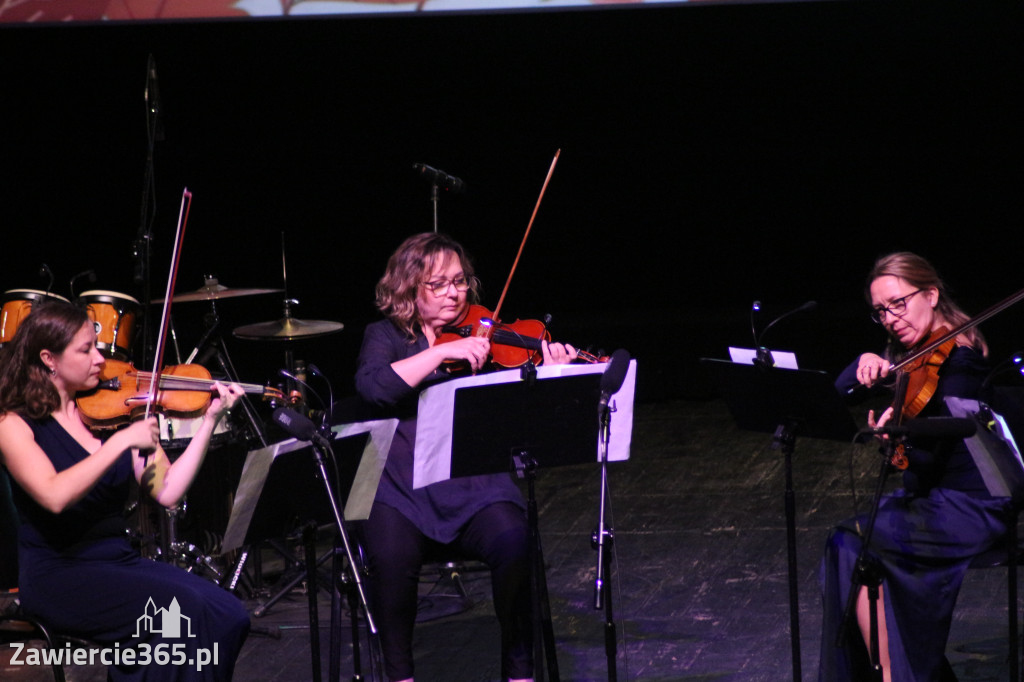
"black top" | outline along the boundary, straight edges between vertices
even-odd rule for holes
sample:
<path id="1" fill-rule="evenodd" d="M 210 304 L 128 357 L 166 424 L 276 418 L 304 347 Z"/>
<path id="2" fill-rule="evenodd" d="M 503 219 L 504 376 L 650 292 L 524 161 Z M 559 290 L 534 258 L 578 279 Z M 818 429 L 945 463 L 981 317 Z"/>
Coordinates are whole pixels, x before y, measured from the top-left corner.
<path id="1" fill-rule="evenodd" d="M 963 440 L 950 441 L 933 438 L 908 438 L 907 454 L 910 464 L 903 477 L 904 487 L 911 492 L 924 495 L 932 488 L 944 488 L 965 492 L 975 497 L 990 497 L 980 473 Z M 984 357 L 975 349 L 964 346 L 956 346 L 939 369 L 939 380 L 934 394 L 917 418 L 950 416 L 943 397 L 950 396 L 968 399 L 978 399 L 988 367 Z M 879 391 L 856 391 L 860 385 L 856 380 L 857 359 L 840 374 L 835 384 L 841 395 L 865 397 Z"/>
<path id="2" fill-rule="evenodd" d="M 390 321 L 383 320 L 368 325 L 362 343 L 355 380 L 357 393 L 363 400 L 380 409 L 387 416 L 399 418 L 400 422 L 391 446 L 375 500 L 399 511 L 429 538 L 445 543 L 453 541 L 462 527 L 481 509 L 496 502 L 510 501 L 523 507 L 522 495 L 508 474 L 485 475 L 445 480 L 419 489 L 413 489 L 413 468 L 416 433 L 416 411 L 420 391 L 430 385 L 450 378 L 438 369 L 417 387 L 410 387 L 391 367 L 391 363 L 411 356 L 428 348 L 426 339 L 421 333 L 412 341 Z"/>

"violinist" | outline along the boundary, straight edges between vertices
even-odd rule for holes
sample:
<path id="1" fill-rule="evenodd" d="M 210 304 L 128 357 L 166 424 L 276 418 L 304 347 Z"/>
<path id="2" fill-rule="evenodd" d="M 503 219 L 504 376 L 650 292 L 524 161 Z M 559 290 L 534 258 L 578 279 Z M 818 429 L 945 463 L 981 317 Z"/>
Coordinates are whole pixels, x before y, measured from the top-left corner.
<path id="1" fill-rule="evenodd" d="M 143 559 L 129 542 L 124 515 L 132 475 L 158 503 L 172 507 L 182 498 L 202 464 L 213 428 L 242 394 L 238 386 L 218 384 L 197 435 L 172 465 L 160 449 L 156 418 L 142 419 L 101 439 L 83 420 L 75 400 L 77 394 L 96 387 L 105 360 L 97 349 L 95 328 L 82 307 L 55 301 L 35 307 L 0 353 L 0 460 L 10 477 L 13 497 L 20 519 L 18 530 L 19 593 L 23 609 L 57 631 L 91 639 L 120 654 L 131 648 L 136 655 L 122 658 L 107 654 L 108 680 L 230 680 L 238 653 L 249 630 L 249 615 L 236 597 L 214 584 L 171 565 Z M 170 637 L 160 633 L 158 610 L 173 609 L 175 601 L 193 636 Z M 202 650 L 218 653 L 217 662 L 200 668 L 180 661 L 198 661 Z M 163 663 L 153 657 L 158 650 L 174 654 L 172 661 Z M 155 627 L 139 627 L 147 615 Z"/>
<path id="2" fill-rule="evenodd" d="M 963 439 L 915 438 L 907 440 L 908 467 L 903 474 L 902 489 L 882 500 L 868 550 L 868 561 L 881 580 L 878 604 L 879 665 L 883 680 L 929 682 L 957 679 L 943 654 L 960 585 L 972 558 L 994 547 L 1006 534 L 1010 499 L 991 497 Z M 845 370 L 835 384 L 842 395 L 880 391 L 891 383 L 890 367 L 934 339 L 965 327 L 971 319 L 951 300 L 943 282 L 929 261 L 913 253 L 897 252 L 878 259 L 869 275 L 866 288 L 872 319 L 888 332 L 889 344 L 881 354 L 864 353 Z M 824 617 L 819 680 L 824 682 L 872 679 L 869 655 L 870 609 L 865 582 L 852 583 L 867 514 L 840 524 L 828 537 L 821 573 L 824 604 Z M 977 399 L 987 372 L 985 340 L 970 327 L 955 338 L 947 354 L 937 351 L 919 371 L 930 371 L 932 395 L 916 417 L 950 416 L 942 399 L 947 396 Z M 855 618 L 843 643 L 837 643 L 850 589 L 858 589 Z M 891 406 L 878 415 L 869 411 L 867 424 L 875 429 L 886 425 L 894 416 Z M 915 397 L 909 394 L 898 398 L 900 408 Z"/>
<path id="3" fill-rule="evenodd" d="M 485 562 L 491 570 L 493 598 L 502 638 L 502 679 L 522 680 L 533 679 L 528 530 L 522 495 L 507 473 L 452 479 L 417 489 L 412 488 L 417 396 L 424 387 L 449 377 L 441 367 L 446 360 L 466 361 L 475 372 L 486 367 L 490 346 L 488 339 L 473 336 L 437 344 L 443 326 L 459 321 L 477 295 L 478 282 L 463 247 L 445 235 L 427 232 L 409 238 L 393 253 L 376 288 L 376 305 L 386 318 L 367 326 L 358 360 L 355 390 L 364 401 L 400 419 L 370 516 L 361 529 L 369 574 L 369 602 L 379 627 L 387 679 L 413 680 L 412 634 L 416 616 L 418 577 L 426 556 L 456 552 Z M 543 363 L 566 363 L 575 358 L 576 350 L 569 345 L 542 343 Z"/>

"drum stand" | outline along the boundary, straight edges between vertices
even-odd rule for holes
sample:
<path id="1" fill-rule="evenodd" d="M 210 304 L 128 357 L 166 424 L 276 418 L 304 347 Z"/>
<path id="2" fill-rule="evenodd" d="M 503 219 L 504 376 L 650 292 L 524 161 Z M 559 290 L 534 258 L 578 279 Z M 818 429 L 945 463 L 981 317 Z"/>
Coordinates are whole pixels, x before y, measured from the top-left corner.
<path id="1" fill-rule="evenodd" d="M 193 544 L 178 540 L 177 528 L 178 518 L 186 511 L 184 502 L 182 505 L 164 509 L 162 520 L 161 539 L 160 546 L 162 561 L 174 564 L 188 572 L 207 577 L 219 584 L 224 577 L 223 572 L 215 566 L 210 556 L 204 554 Z"/>
<path id="2" fill-rule="evenodd" d="M 209 346 L 202 355 L 206 356 L 211 353 L 227 379 L 232 382 L 238 383 L 239 379 L 222 338 L 220 335 L 214 336 L 215 331 L 220 323 L 215 300 L 210 299 L 211 310 L 203 317 L 206 328 L 198 343 L 186 361 L 186 363 L 192 362 L 204 347 Z M 261 447 L 266 447 L 268 443 L 262 424 L 256 417 L 255 410 L 247 395 L 242 395 L 239 401 L 245 414 L 251 437 L 259 440 Z"/>

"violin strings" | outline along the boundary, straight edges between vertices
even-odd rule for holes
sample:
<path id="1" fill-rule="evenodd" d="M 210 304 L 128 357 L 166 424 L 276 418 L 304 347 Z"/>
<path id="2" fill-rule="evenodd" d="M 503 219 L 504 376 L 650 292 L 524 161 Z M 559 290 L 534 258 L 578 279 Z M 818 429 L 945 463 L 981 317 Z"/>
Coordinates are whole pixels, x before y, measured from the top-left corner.
<path id="1" fill-rule="evenodd" d="M 166 374 L 160 374 L 160 388 L 175 390 L 200 390 L 212 388 L 214 381 L 197 377 L 182 376 Z M 137 372 L 137 379 L 140 383 L 144 381 L 148 384 L 152 381 L 152 372 Z M 238 384 L 246 392 L 263 391 L 263 387 L 252 384 Z"/>

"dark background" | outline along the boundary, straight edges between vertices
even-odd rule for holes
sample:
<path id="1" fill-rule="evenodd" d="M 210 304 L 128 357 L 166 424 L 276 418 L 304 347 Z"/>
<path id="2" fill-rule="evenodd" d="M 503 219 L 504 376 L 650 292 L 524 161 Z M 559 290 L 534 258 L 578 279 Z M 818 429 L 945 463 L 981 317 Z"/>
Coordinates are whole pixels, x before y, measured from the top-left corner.
<path id="1" fill-rule="evenodd" d="M 154 299 L 162 296 L 182 187 L 194 193 L 176 291 L 197 290 L 208 272 L 230 287 L 283 287 L 283 253 L 287 254 L 287 293 L 301 302 L 292 313 L 300 319 L 341 321 L 343 333 L 290 344 L 234 339 L 231 328 L 282 317 L 281 294 L 223 300 L 217 307 L 225 340 L 245 382 L 273 380 L 287 350 L 318 366 L 346 391 L 364 324 L 376 318 L 372 289 L 390 252 L 408 235 L 434 227 L 429 185 L 412 172 L 412 163 L 426 163 L 465 180 L 468 192 L 440 199 L 439 224 L 473 253 L 491 308 L 497 303 L 556 149 L 562 152 L 502 310 L 505 321 L 553 314 L 554 337 L 595 350 L 625 347 L 640 361 L 639 399 L 706 396 L 712 390 L 696 363 L 700 356 L 724 357 L 727 344 L 751 346 L 751 301 L 764 304 L 756 327 L 812 298 L 820 309 L 785 320 L 763 338 L 768 346 L 796 351 L 803 366 L 835 373 L 857 352 L 880 347 L 882 335 L 866 316 L 862 281 L 876 255 L 908 248 L 932 258 L 969 312 L 978 312 L 1021 288 L 1022 29 L 1017 3 L 866 1 L 693 5 L 595 11 L 75 26 L 15 26 L 0 28 L 1 289 L 47 288 L 38 270 L 46 262 L 57 277 L 53 290 L 67 297 L 70 277 L 93 268 L 98 281 L 76 285 L 145 296 L 133 279 L 132 245 L 139 229 L 147 145 L 144 93 L 148 55 L 156 61 L 165 137 L 155 145 Z M 984 324 L 997 362 L 1022 346 L 1023 305 Z M 175 303 L 173 314 L 183 356 L 198 341 L 208 303 Z"/>

